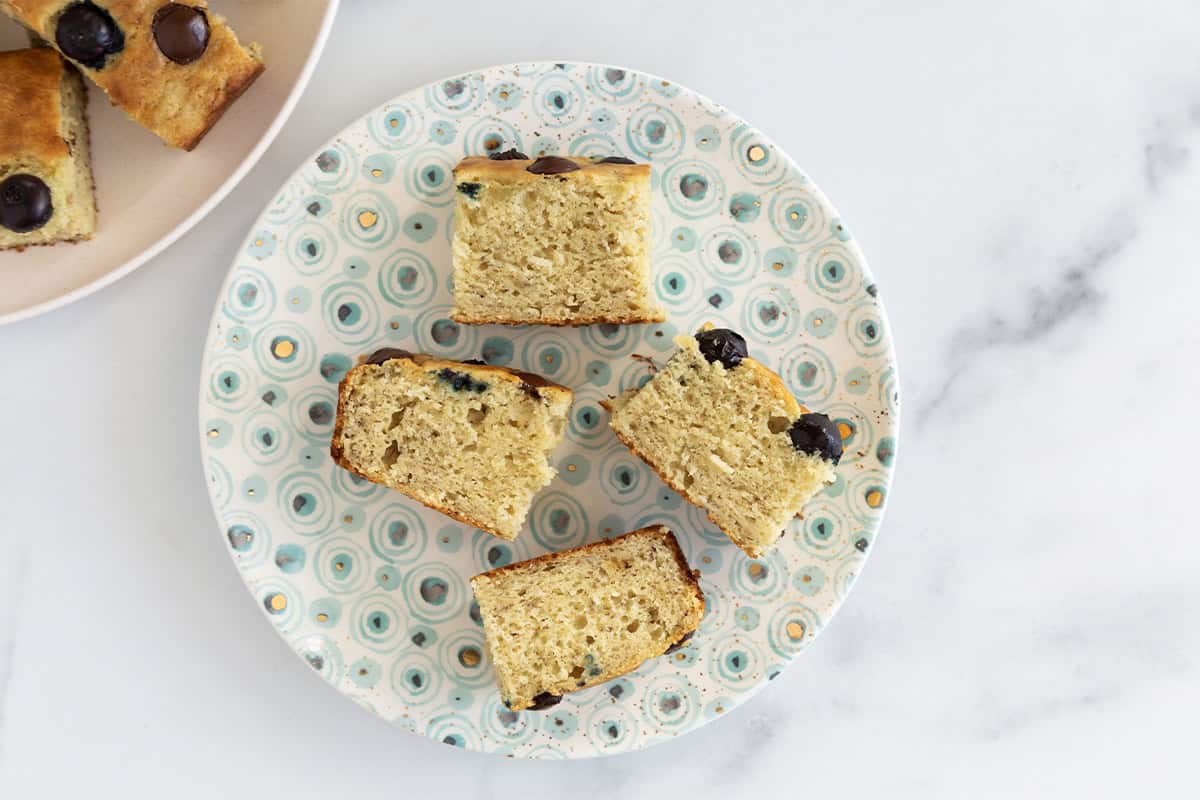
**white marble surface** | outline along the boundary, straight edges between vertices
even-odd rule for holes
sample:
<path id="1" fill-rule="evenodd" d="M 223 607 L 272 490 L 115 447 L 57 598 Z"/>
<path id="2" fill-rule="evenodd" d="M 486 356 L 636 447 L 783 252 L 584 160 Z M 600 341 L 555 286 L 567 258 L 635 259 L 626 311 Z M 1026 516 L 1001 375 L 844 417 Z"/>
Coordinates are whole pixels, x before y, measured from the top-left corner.
<path id="1" fill-rule="evenodd" d="M 1193 796 L 1200 788 L 1193 764 L 1200 709 L 1200 525 L 1196 520 L 1198 363 L 1196 201 L 1200 194 L 1200 11 L 1192 0 L 1149 4 L 878 2 L 669 2 L 652 9 L 522 2 L 464 5 L 347 0 L 315 79 L 289 126 L 237 192 L 177 244 L 129 279 L 68 309 L 0 331 L 0 797 L 555 797 L 908 796 Z M 530 764 L 464 753 L 388 727 L 343 699 L 302 666 L 253 606 L 215 533 L 202 479 L 194 424 L 200 351 L 214 295 L 245 229 L 293 166 L 347 121 L 403 89 L 484 64 L 545 58 L 610 61 L 665 75 L 720 100 L 776 138 L 833 197 L 872 261 L 898 340 L 906 421 L 888 519 L 857 590 L 819 642 L 757 698 L 686 739 L 617 760 Z"/>

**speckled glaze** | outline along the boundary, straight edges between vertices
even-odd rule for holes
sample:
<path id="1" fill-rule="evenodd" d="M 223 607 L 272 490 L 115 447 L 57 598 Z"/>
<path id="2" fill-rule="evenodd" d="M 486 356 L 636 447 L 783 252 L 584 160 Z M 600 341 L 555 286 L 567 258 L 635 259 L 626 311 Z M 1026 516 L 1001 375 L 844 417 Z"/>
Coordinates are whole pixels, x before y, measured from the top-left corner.
<path id="1" fill-rule="evenodd" d="M 255 223 L 218 297 L 202 369 L 199 423 L 205 470 L 222 540 L 263 612 L 307 664 L 347 697 L 397 725 L 457 747 L 523 757 L 583 757 L 629 751 L 680 735 L 723 714 L 763 686 L 811 643 L 845 598 L 868 555 L 883 514 L 895 455 L 898 418 L 897 378 L 890 335 L 874 281 L 848 228 L 812 182 L 761 133 L 712 102 L 665 80 L 614 66 L 538 63 L 497 67 L 441 81 L 397 98 L 356 121 L 301 167 Z M 571 329 L 459 325 L 449 320 L 452 166 L 462 157 L 512 148 L 532 155 L 625 156 L 652 164 L 656 287 L 671 317 L 663 324 Z M 358 358 L 383 345 L 543 373 L 577 392 L 565 439 L 553 456 L 560 476 L 535 501 L 524 532 L 514 543 L 498 540 L 340 470 L 328 457 L 338 381 Z M 649 378 L 648 366 L 632 354 L 665 359 L 674 335 L 709 322 L 741 331 L 753 356 L 778 371 L 803 404 L 836 420 L 846 447 L 835 484 L 810 502 L 768 559 L 750 559 L 616 441 L 599 401 Z M 610 683 L 570 695 L 549 711 L 509 712 L 499 701 L 467 578 L 481 571 L 655 523 L 673 528 L 708 597 L 704 624 L 687 646 Z"/>

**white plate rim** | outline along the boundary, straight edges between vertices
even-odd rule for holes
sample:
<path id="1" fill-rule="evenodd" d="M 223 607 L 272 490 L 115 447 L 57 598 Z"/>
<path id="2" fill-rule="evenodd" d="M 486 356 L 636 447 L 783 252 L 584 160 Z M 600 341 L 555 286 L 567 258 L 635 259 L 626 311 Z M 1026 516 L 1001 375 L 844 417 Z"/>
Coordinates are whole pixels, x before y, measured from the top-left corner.
<path id="1" fill-rule="evenodd" d="M 162 252 L 196 225 L 222 201 L 256 164 L 274 140 L 290 116 L 307 86 L 324 49 L 341 0 L 327 0 L 328 5 L 309 54 L 287 98 L 261 138 L 225 181 L 193 212 L 169 231 L 136 256 L 96 279 L 53 298 L 7 314 L 0 314 L 0 326 L 32 318 L 64 307 L 93 294 L 127 276 Z"/>

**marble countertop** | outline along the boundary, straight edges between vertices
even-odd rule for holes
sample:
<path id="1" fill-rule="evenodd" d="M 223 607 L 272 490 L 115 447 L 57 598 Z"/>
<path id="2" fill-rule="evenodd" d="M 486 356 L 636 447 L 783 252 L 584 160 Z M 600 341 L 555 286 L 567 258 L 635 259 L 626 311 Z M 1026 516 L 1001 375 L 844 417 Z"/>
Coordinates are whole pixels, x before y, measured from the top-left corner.
<path id="1" fill-rule="evenodd" d="M 1195 508 L 1200 444 L 1191 424 L 1200 383 L 1195 305 L 1200 279 L 1193 238 L 1200 185 L 1200 12 L 1192 0 L 1128 5 L 1073 3 L 671 2 L 636 11 L 615 5 L 571 10 L 518 0 L 466 9 L 374 0 L 347 0 L 315 77 L 288 126 L 242 185 L 187 236 L 128 279 L 64 310 L 0 329 L 0 538 L 0 797 L 253 797 L 644 797 L 815 796 L 1182 796 L 1200 787 L 1192 766 L 1200 707 L 1200 539 Z M 215 535 L 195 440 L 196 379 L 213 298 L 247 226 L 296 164 L 353 117 L 410 87 L 486 64 L 553 58 L 615 62 L 661 74 L 719 100 L 770 134 L 818 181 L 853 227 L 875 270 L 898 343 L 906 419 L 891 506 L 869 566 L 843 610 L 815 646 L 757 697 L 693 736 L 617 760 L 537 764 L 464 753 L 389 727 L 323 686 L 260 616 Z"/>

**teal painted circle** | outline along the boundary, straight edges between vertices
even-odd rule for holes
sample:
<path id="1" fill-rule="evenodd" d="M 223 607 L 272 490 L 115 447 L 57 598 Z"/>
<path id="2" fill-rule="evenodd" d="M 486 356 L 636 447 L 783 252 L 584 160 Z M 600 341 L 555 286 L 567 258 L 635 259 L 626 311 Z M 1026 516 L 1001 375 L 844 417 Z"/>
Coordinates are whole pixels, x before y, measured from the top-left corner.
<path id="1" fill-rule="evenodd" d="M 465 130 L 463 135 L 461 156 L 484 155 L 503 152 L 510 149 L 520 150 L 524 147 L 522 136 L 515 127 L 503 118 L 495 116 L 481 118 L 470 124 Z"/>
<path id="2" fill-rule="evenodd" d="M 326 533 L 332 525 L 335 511 L 331 490 L 319 474 L 307 471 L 296 471 L 288 474 L 280 480 L 276 492 L 279 513 L 292 531 L 305 536 L 316 536 Z"/>
<path id="3" fill-rule="evenodd" d="M 444 680 L 443 670 L 431 657 L 419 651 L 411 650 L 401 654 L 393 664 L 389 672 L 391 687 L 401 700 L 404 705 L 412 707 L 425 705 L 438 699 L 440 695 L 440 687 Z"/>
<path id="4" fill-rule="evenodd" d="M 423 132 L 425 112 L 419 104 L 407 98 L 390 103 L 367 116 L 366 124 L 367 131 L 374 142 L 386 148 L 403 149 L 415 143 Z"/>
<path id="5" fill-rule="evenodd" d="M 405 616 L 399 605 L 386 593 L 373 593 L 361 596 L 355 602 L 349 612 L 352 624 L 351 630 L 354 639 L 365 647 L 379 653 L 391 653 L 403 639 L 406 628 Z"/>
<path id="6" fill-rule="evenodd" d="M 276 550 L 274 556 L 274 563 L 281 572 L 288 574 L 292 574 L 300 572 L 304 569 L 306 561 L 306 551 L 303 546 L 296 544 L 282 544 Z"/>
<path id="7" fill-rule="evenodd" d="M 325 591 L 338 595 L 346 595 L 354 593 L 369 585 L 369 562 L 366 551 L 353 539 L 348 537 L 332 537 L 321 540 L 313 555 L 313 564 L 316 578 Z"/>
<path id="8" fill-rule="evenodd" d="M 309 607 L 307 616 L 318 628 L 329 629 L 336 628 L 341 617 L 342 603 L 335 597 L 324 597 L 314 601 Z"/>
<path id="9" fill-rule="evenodd" d="M 385 184 L 393 179 L 396 169 L 396 159 L 388 153 L 376 153 L 364 159 L 362 168 L 363 178 L 372 183 Z"/>
<path id="10" fill-rule="evenodd" d="M 269 318 L 275 310 L 276 291 L 273 283 L 261 270 L 251 267 L 243 266 L 236 269 L 231 275 L 224 296 L 222 312 L 231 319 L 245 323 L 257 323 Z"/>
<path id="11" fill-rule="evenodd" d="M 381 321 L 380 311 L 374 296 L 365 285 L 355 281 L 338 281 L 324 288 L 321 295 L 322 314 L 326 328 L 338 341 L 350 346 L 361 346 L 377 337 Z"/>
<path id="12" fill-rule="evenodd" d="M 455 185 L 453 177 L 453 170 L 456 160 L 441 147 L 433 146 L 415 152 L 408 157 L 404 166 L 405 186 L 413 196 L 422 198 L 423 202 L 434 207 L 449 205 L 454 199 Z"/>
<path id="13" fill-rule="evenodd" d="M 381 263 L 378 278 L 378 287 L 383 299 L 392 305 L 407 309 L 419 309 L 437 292 L 438 283 L 436 273 L 428 259 L 420 253 L 414 250 L 402 248 L 390 252 Z"/>
<path id="14" fill-rule="evenodd" d="M 338 249 L 338 238 L 336 233 L 325 225 L 314 221 L 309 221 L 292 229 L 288 234 L 284 249 L 294 273 L 301 277 L 310 277 L 322 274 L 334 263 Z"/>
<path id="15" fill-rule="evenodd" d="M 205 476 L 218 518 L 221 539 L 261 610 L 312 670 L 374 714 L 446 744 L 519 757 L 560 758 L 627 751 L 683 734 L 733 708 L 782 669 L 828 622 L 873 551 L 896 457 L 899 392 L 889 330 L 876 286 L 850 229 L 817 188 L 763 132 L 672 82 L 613 65 L 516 64 L 447 78 L 372 110 L 311 156 L 252 225 L 219 296 L 204 359 L 199 418 Z M 452 320 L 453 165 L 464 155 L 484 155 L 511 147 L 540 155 L 627 156 L 651 163 L 651 228 L 655 291 L 669 316 L 663 323 L 556 329 L 465 325 Z M 335 466 L 329 453 L 339 382 L 362 357 L 383 346 L 540 371 L 576 391 L 563 440 L 550 458 L 559 478 L 536 496 L 522 536 L 510 543 L 474 529 Z M 777 371 L 802 404 L 835 420 L 847 448 L 833 482 L 790 524 L 770 557 L 748 559 L 705 517 L 614 440 L 600 401 L 646 381 L 672 353 L 672 337 L 706 323 L 735 328 L 747 338 L 751 356 Z M 683 648 L 542 712 L 509 712 L 498 700 L 483 639 L 482 618 L 466 581 L 478 572 L 654 523 L 672 526 L 707 595 L 701 630 Z"/>
<path id="16" fill-rule="evenodd" d="M 348 245 L 365 250 L 377 250 L 389 246 L 397 236 L 398 219 L 395 207 L 387 194 L 375 189 L 362 189 L 345 199 L 342 205 L 339 228 Z"/>
<path id="17" fill-rule="evenodd" d="M 413 563 L 419 559 L 427 547 L 428 539 L 424 519 L 407 505 L 397 504 L 390 504 L 378 511 L 372 519 L 369 533 L 370 547 L 375 555 L 390 564 L 404 565 Z"/>
<path id="18" fill-rule="evenodd" d="M 724 210 L 725 204 L 724 182 L 719 173 L 704 161 L 689 160 L 675 163 L 662 172 L 662 192 L 671 211 L 686 220 L 698 220 L 712 217 L 719 209 Z"/>
<path id="19" fill-rule="evenodd" d="M 576 546 L 582 543 L 588 532 L 588 516 L 582 504 L 572 496 L 564 492 L 553 490 L 543 492 L 536 497 L 528 518 L 528 526 L 534 542 L 551 552 Z"/>
<path id="20" fill-rule="evenodd" d="M 236 510 L 223 515 L 221 522 L 227 543 L 240 569 L 244 569 L 261 564 L 269 552 L 271 544 L 271 533 L 265 522 L 257 515 L 244 510 Z"/>
<path id="21" fill-rule="evenodd" d="M 462 613 L 468 601 L 468 591 L 462 578 L 442 563 L 427 563 L 416 566 L 405 575 L 404 593 L 410 615 L 421 622 L 432 624 L 444 622 Z"/>

